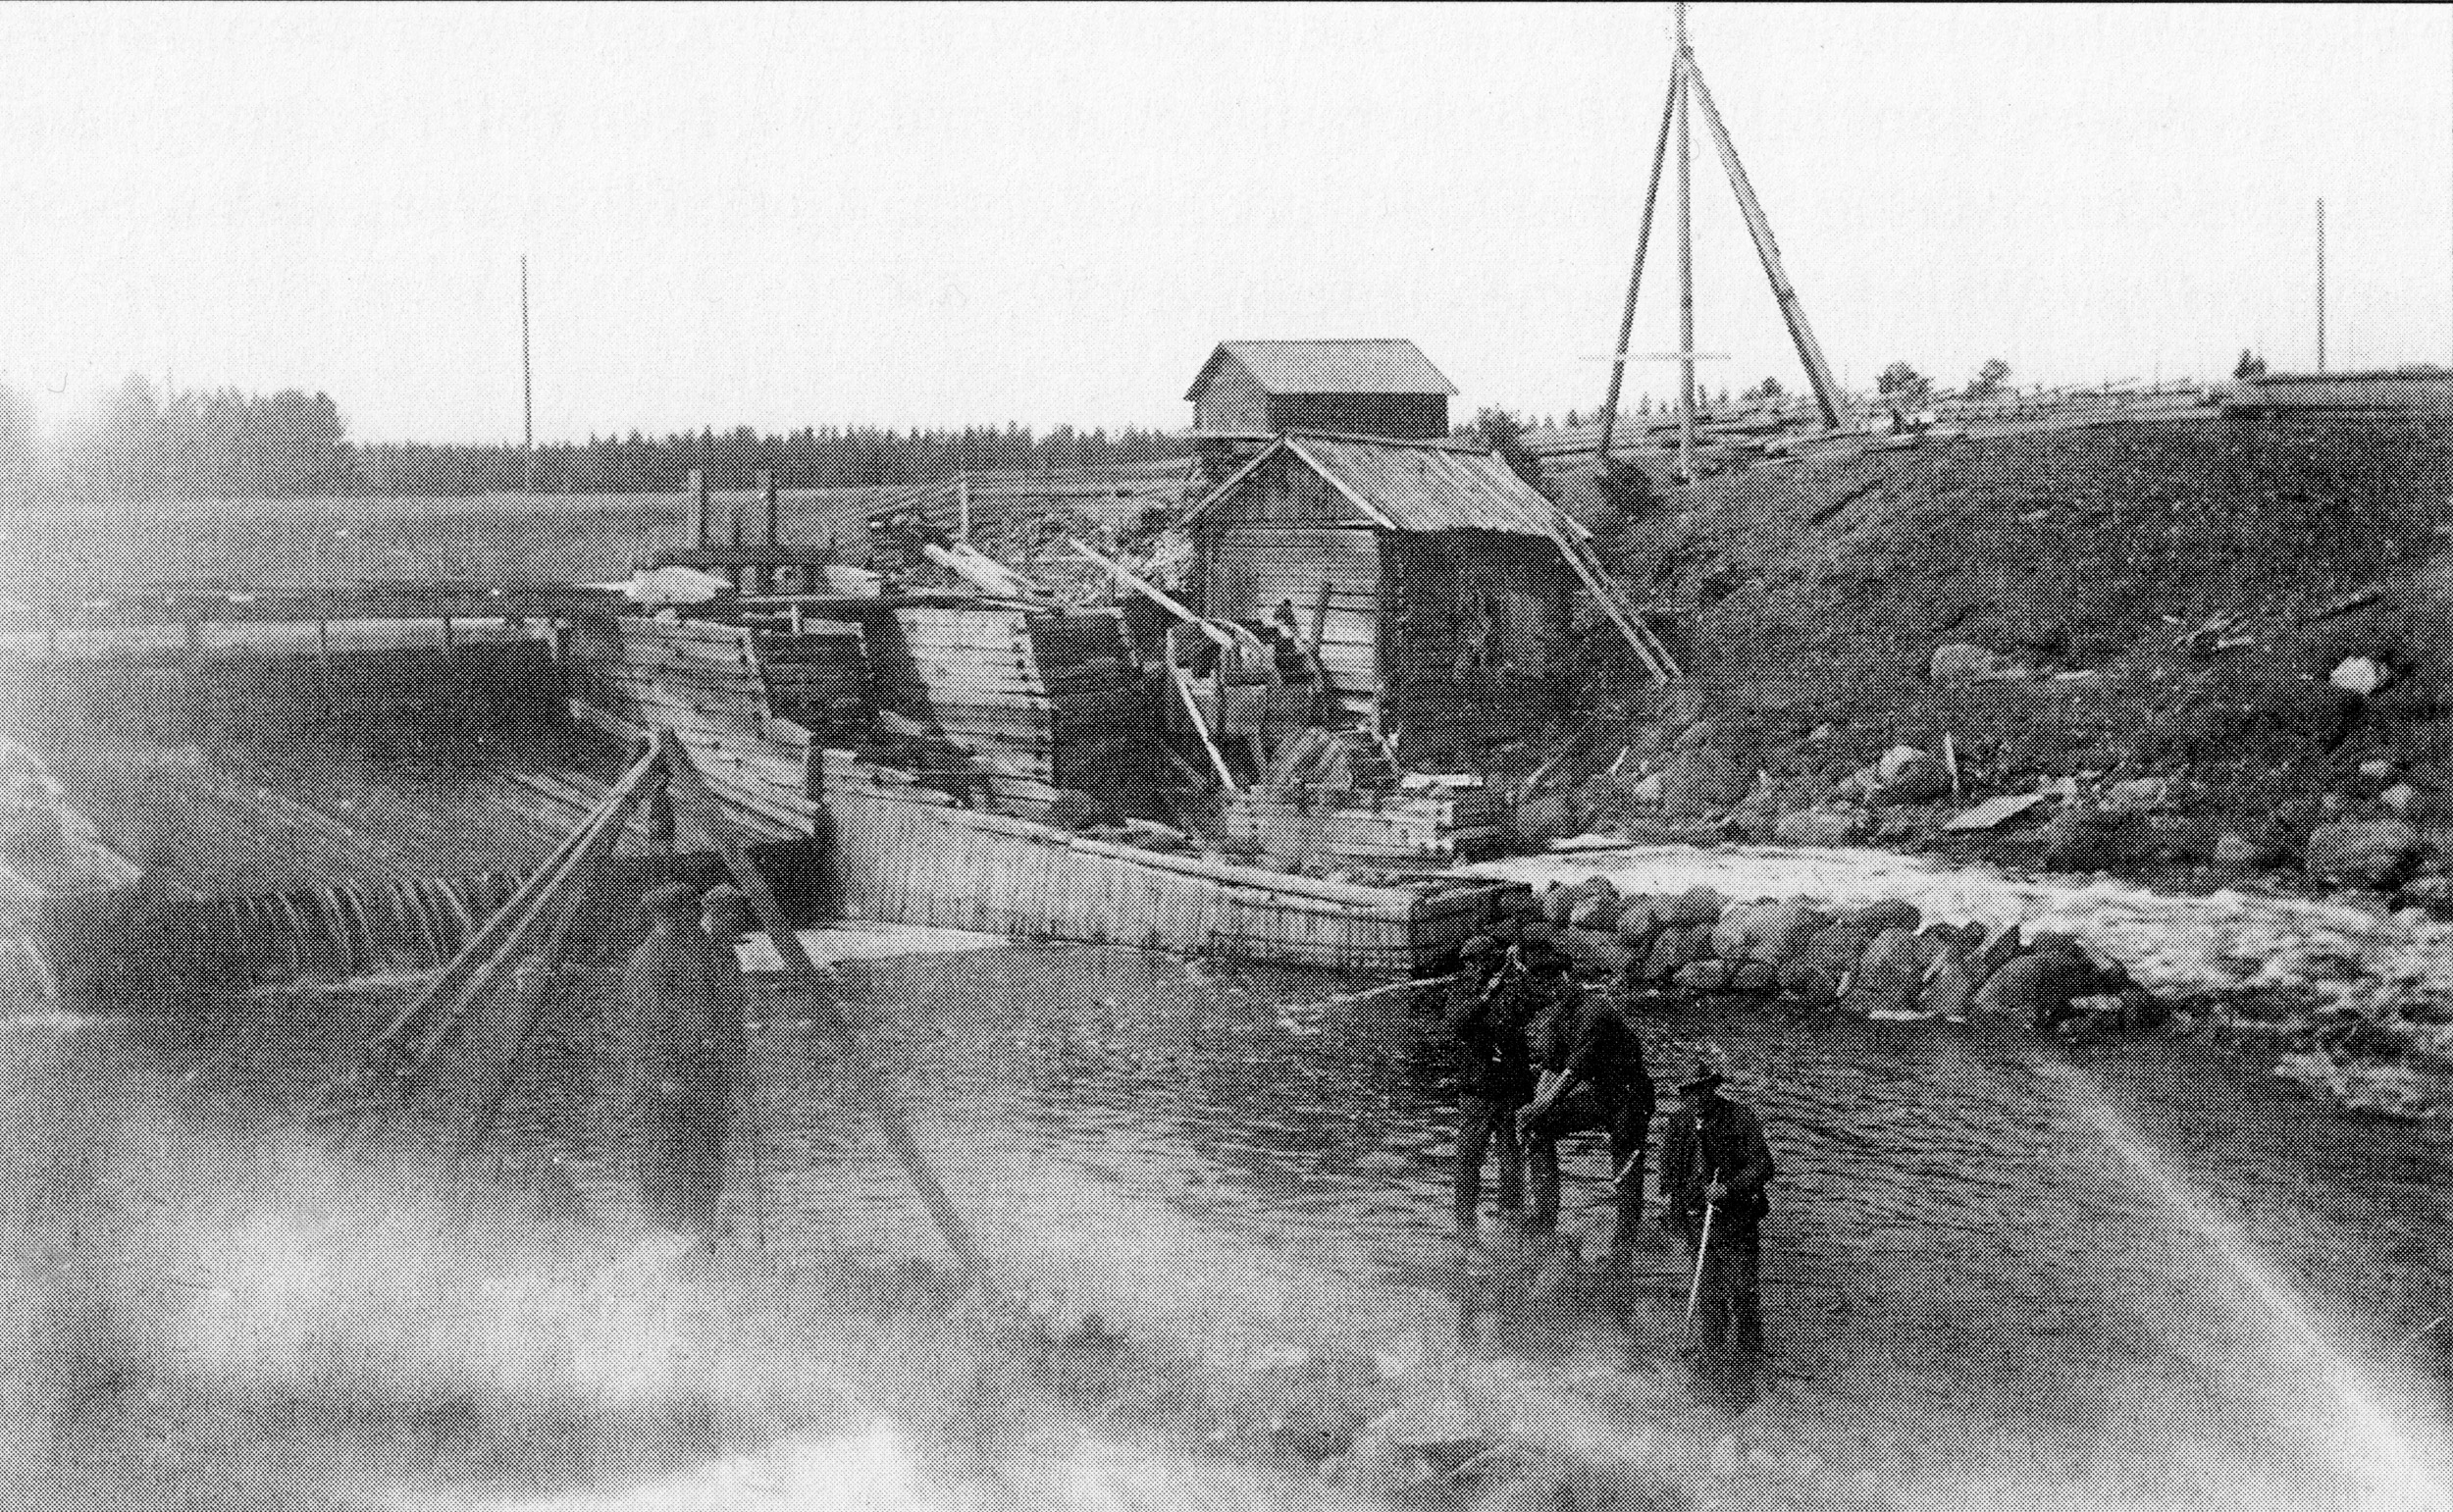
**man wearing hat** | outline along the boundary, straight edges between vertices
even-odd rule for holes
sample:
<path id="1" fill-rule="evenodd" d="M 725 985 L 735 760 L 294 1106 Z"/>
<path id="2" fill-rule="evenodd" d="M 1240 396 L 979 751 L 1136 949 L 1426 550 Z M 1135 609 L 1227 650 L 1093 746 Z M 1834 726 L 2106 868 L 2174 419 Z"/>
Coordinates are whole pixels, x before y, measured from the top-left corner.
<path id="1" fill-rule="evenodd" d="M 1494 1139 L 1499 1163 L 1497 1205 L 1503 1214 L 1515 1213 L 1522 1206 L 1523 1167 L 1514 1115 L 1532 1093 L 1534 1079 L 1527 1039 L 1530 983 L 1520 947 L 1479 934 L 1463 947 L 1466 968 L 1450 989 L 1446 1025 L 1459 1088 L 1461 1121 L 1455 1149 L 1454 1191 L 1455 1222 L 1459 1237 L 1470 1242 L 1477 1234 L 1483 1167 Z"/>
<path id="2" fill-rule="evenodd" d="M 1661 1176 L 1666 1208 L 1665 1219 L 1687 1241 L 1696 1286 L 1698 1360 L 1708 1372 L 1726 1367 L 1732 1388 L 1749 1392 L 1753 1368 L 1763 1351 L 1758 1280 L 1761 1220 L 1769 1208 L 1764 1189 L 1776 1172 L 1757 1118 L 1751 1109 L 1720 1094 L 1724 1076 L 1709 1061 L 1698 1059 L 1692 1073 L 1678 1084 L 1684 1102 L 1670 1120 L 1664 1143 Z"/>
<path id="3" fill-rule="evenodd" d="M 1555 1149 L 1557 1137 L 1578 1128 L 1596 1126 L 1608 1134 L 1615 1209 L 1611 1251 L 1613 1263 L 1623 1270 L 1632 1257 L 1642 1213 L 1644 1153 L 1657 1100 L 1641 1040 L 1622 1006 L 1603 990 L 1580 991 L 1568 977 L 1537 1032 L 1537 1054 L 1544 1069 L 1538 1094 L 1520 1117 L 1527 1137 L 1542 1155 L 1535 1166 L 1533 1230 L 1545 1233 L 1556 1226 L 1560 1194 Z"/>
<path id="4" fill-rule="evenodd" d="M 652 1224 L 711 1240 L 715 1236 L 736 1086 L 746 1056 L 746 989 L 733 943 L 748 917 L 747 899 L 735 888 L 722 884 L 702 895 L 691 885 L 676 883 L 656 887 L 642 902 L 648 931 L 630 957 L 625 975 L 626 1112 L 642 1207 Z"/>

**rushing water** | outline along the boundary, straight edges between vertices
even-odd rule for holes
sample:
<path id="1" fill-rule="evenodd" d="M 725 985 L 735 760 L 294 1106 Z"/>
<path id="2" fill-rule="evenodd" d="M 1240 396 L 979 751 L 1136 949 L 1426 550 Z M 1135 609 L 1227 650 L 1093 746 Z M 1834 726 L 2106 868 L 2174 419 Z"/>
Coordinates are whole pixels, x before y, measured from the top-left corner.
<path id="1" fill-rule="evenodd" d="M 1952 1410 L 2102 1416 L 2108 1369 L 2182 1361 L 2171 1324 L 2238 1285 L 2218 1255 L 2175 1225 L 2166 1189 L 2140 1180 L 2103 1131 L 2108 1109 L 2207 1205 L 2238 1220 L 2274 1267 L 2374 1357 L 2443 1310 L 2446 1143 L 2440 1130 L 2357 1119 L 2298 1098 L 2243 1059 L 2198 1046 L 2147 1040 L 2063 1051 L 2019 1033 L 1896 1028 L 1758 1009 L 1728 1017 L 1696 1008 L 1650 1024 L 1644 1037 L 1657 1073 L 1711 1046 L 1731 1063 L 1740 1094 L 1762 1109 L 1780 1167 L 1765 1261 L 1776 1349 L 1792 1384 Z M 862 1015 L 955 1197 L 1013 1277 L 1081 1306 L 1243 1348 L 1301 1338 L 1404 1354 L 1449 1322 L 1435 1290 L 1449 1261 L 1447 1200 L 1454 1119 L 1433 1004 L 1284 971 L 1223 969 L 1109 947 L 1018 946 L 971 953 L 844 963 L 835 991 Z M 785 1004 L 772 1003 L 757 1038 L 761 1135 L 738 1141 L 734 1193 L 744 1228 L 781 1249 L 936 1253 L 925 1215 L 858 1117 L 831 1055 Z M 610 1199 L 618 1178 L 571 1111 L 590 1100 L 588 1058 L 568 1056 L 528 1115 L 527 1138 L 579 1141 L 593 1186 Z M 1598 1233 L 1605 1224 L 1602 1152 L 1572 1146 L 1565 1227 Z M 1665 1248 L 1644 1259 L 1658 1293 L 1647 1324 L 1666 1346 L 1679 1264 Z"/>

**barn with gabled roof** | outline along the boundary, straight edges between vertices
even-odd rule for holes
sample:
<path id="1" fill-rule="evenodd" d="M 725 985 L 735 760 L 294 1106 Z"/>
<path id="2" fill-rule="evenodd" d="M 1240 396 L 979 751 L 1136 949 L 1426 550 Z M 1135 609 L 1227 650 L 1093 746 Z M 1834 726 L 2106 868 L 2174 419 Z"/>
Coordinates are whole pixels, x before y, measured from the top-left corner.
<path id="1" fill-rule="evenodd" d="M 1197 503 L 1186 518 L 1197 539 L 1205 613 L 1216 619 L 1288 628 L 1312 645 L 1340 712 L 1388 736 L 1405 763 L 1418 769 L 1482 767 L 1507 741 L 1530 738 L 1553 714 L 1570 644 L 1571 572 L 1558 536 L 1580 530 L 1496 455 L 1468 443 L 1297 431 L 1275 437 Z"/>
<path id="2" fill-rule="evenodd" d="M 1447 400 L 1458 391 L 1411 340 L 1400 339 L 1363 339 L 1229 340 L 1218 344 L 1184 395 L 1194 404 L 1196 434 L 1220 438 L 1265 438 L 1296 429 L 1428 441 L 1448 434 Z"/>

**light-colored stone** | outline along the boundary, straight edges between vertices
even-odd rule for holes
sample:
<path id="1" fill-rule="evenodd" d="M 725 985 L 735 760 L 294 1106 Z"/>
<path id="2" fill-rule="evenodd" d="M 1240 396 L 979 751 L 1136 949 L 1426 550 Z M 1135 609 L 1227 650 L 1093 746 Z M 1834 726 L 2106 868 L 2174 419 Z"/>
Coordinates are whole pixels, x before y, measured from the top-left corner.
<path id="1" fill-rule="evenodd" d="M 1713 959 L 1694 962 L 1680 967 L 1673 974 L 1671 979 L 1677 985 L 1696 992 L 1713 992 L 1725 990 L 1729 987 L 1734 968 L 1733 964 L 1724 960 Z"/>
<path id="2" fill-rule="evenodd" d="M 1717 922 L 1726 905 L 1726 900 L 1715 890 L 1707 886 L 1698 886 L 1689 890 L 1670 901 L 1662 916 L 1669 922 L 1684 926 L 1709 926 Z"/>
<path id="3" fill-rule="evenodd" d="M 2265 859 L 2265 851 L 2254 842 L 2234 832 L 2227 831 L 2217 840 L 2213 849 L 2213 860 L 2217 865 L 2228 869 L 2246 869 L 2260 864 Z"/>
<path id="4" fill-rule="evenodd" d="M 2386 675 L 2383 666 L 2374 658 L 2362 655 L 2344 657 L 2332 670 L 2327 679 L 2331 686 L 2344 692 L 2364 696 L 2375 692 L 2383 685 Z"/>
<path id="5" fill-rule="evenodd" d="M 1905 929 L 1895 928 L 1882 931 L 1867 947 L 1842 1003 L 1844 1010 L 1861 1016 L 1913 1012 L 1927 962 L 1926 947 L 1919 936 Z"/>
<path id="6" fill-rule="evenodd" d="M 1785 815 L 1778 820 L 1774 830 L 1775 838 L 1783 844 L 1804 846 L 1841 846 L 1856 838 L 1864 825 L 1864 815 L 1857 810 L 1845 808 L 1814 808 Z"/>
<path id="7" fill-rule="evenodd" d="M 2169 800 L 2169 781 L 2163 776 L 2146 776 L 2127 779 L 2111 784 L 2106 791 L 2106 799 L 2111 806 L 2129 810 L 2151 810 L 2163 808 Z"/>
<path id="8" fill-rule="evenodd" d="M 1966 643 L 1951 643 L 1936 647 L 1929 659 L 1927 670 L 1930 681 L 1939 684 L 1956 684 L 1988 681 L 2020 675 L 2021 671 L 1996 652 L 1986 648 Z"/>
<path id="9" fill-rule="evenodd" d="M 1949 772 L 1940 758 L 1914 747 L 1902 745 L 1892 748 L 1877 763 L 1876 771 L 1880 783 L 1879 796 L 1882 802 L 1894 804 L 1913 804 L 1933 802 L 1950 792 Z"/>
<path id="10" fill-rule="evenodd" d="M 2371 821 L 2339 820 L 2317 826 L 2305 848 L 2305 870 L 2312 878 L 2383 888 L 2388 887 L 2408 873 L 2420 858 L 2422 843 L 2419 831 L 2404 819 Z"/>

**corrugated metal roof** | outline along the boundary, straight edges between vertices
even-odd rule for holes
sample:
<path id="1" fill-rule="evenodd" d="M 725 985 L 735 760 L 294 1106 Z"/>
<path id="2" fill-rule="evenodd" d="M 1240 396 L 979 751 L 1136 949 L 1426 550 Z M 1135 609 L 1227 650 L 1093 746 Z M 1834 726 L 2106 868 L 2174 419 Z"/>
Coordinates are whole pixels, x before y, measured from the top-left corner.
<path id="1" fill-rule="evenodd" d="M 1524 481 L 1497 455 L 1444 445 L 1294 433 L 1282 443 L 1334 485 L 1365 513 L 1388 529 L 1420 533 L 1472 529 L 1550 538 L 1555 523 L 1564 521 L 1549 500 Z"/>
<path id="2" fill-rule="evenodd" d="M 1221 362 L 1231 354 L 1255 379 L 1266 392 L 1277 394 L 1364 393 L 1415 394 L 1422 393 L 1457 394 L 1458 391 L 1409 339 L 1360 339 L 1302 340 L 1232 340 L 1221 342 L 1204 364 L 1184 398 L 1195 399 Z"/>

